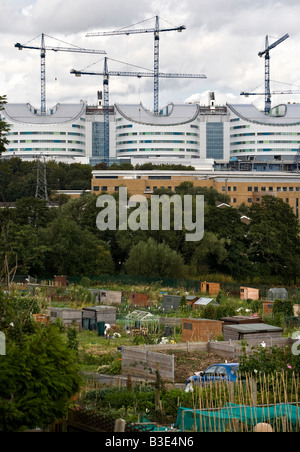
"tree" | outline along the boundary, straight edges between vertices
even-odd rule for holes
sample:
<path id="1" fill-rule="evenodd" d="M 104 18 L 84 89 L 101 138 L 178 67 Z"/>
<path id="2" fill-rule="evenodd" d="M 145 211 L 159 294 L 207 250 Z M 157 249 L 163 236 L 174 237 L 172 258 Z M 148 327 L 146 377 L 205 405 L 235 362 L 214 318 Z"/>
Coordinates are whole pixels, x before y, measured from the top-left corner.
<path id="1" fill-rule="evenodd" d="M 9 127 L 7 123 L 1 117 L 1 112 L 0 114 L 0 156 L 5 150 L 5 145 L 9 144 L 8 143 L 8 141 L 6 137 L 6 133 L 9 131 Z M 0 96 L 0 113 L 4 108 L 5 103 L 6 105 L 6 96 Z"/>
<path id="2" fill-rule="evenodd" d="M 131 249 L 129 256 L 125 264 L 126 273 L 133 275 L 137 275 L 153 277 L 166 277 L 175 278 L 184 276 L 184 272 L 185 270 L 183 258 L 166 244 L 155 242 L 151 237 L 147 242 L 141 241 Z"/>
<path id="3" fill-rule="evenodd" d="M 228 254 L 225 246 L 226 244 L 226 239 L 220 238 L 215 234 L 211 232 L 205 232 L 202 241 L 196 247 L 192 259 L 192 264 L 196 270 L 197 274 L 201 274 L 220 271 L 221 266 L 227 257 Z"/>
<path id="4" fill-rule="evenodd" d="M 295 281 L 300 272 L 300 251 L 299 224 L 298 220 L 289 204 L 278 198 L 271 196 L 264 196 L 260 204 L 254 204 L 251 206 L 250 213 L 251 222 L 249 228 L 248 238 L 249 242 L 249 256 L 255 265 L 257 269 L 258 274 L 267 275 L 282 276 L 288 282 Z"/>
<path id="5" fill-rule="evenodd" d="M 0 359 L 0 431 L 14 432 L 41 427 L 46 427 L 60 419 L 62 416 L 66 415 L 69 401 L 79 390 L 81 382 L 79 370 L 74 353 L 68 348 L 59 334 L 57 328 L 52 325 L 48 327 L 40 325 L 33 334 L 24 336 L 20 342 L 8 341 L 7 343 L 5 359 Z"/>
<path id="6" fill-rule="evenodd" d="M 95 276 L 103 274 L 112 274 L 114 270 L 113 262 L 111 257 L 109 245 L 103 241 L 99 239 L 87 229 L 81 229 L 79 225 L 73 220 L 59 216 L 51 222 L 47 228 L 39 231 L 41 244 L 42 242 L 47 246 L 48 250 L 45 261 L 45 269 L 48 275 L 59 274 L 63 274 L 71 276 Z"/>

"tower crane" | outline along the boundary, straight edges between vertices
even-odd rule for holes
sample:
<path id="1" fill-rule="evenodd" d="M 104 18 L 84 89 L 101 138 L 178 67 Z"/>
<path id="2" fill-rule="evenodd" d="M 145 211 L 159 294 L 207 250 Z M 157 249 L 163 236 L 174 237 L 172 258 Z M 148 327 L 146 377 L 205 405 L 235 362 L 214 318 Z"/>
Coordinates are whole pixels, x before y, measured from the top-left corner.
<path id="1" fill-rule="evenodd" d="M 104 36 L 121 35 L 125 35 L 143 33 L 154 33 L 154 113 L 158 114 L 159 104 L 159 48 L 159 42 L 160 38 L 159 34 L 162 32 L 176 31 L 181 32 L 187 28 L 183 25 L 177 27 L 169 28 L 160 28 L 159 21 L 159 16 L 155 16 L 155 28 L 135 29 L 123 29 L 114 31 L 91 33 L 89 33 L 85 36 L 89 37 L 94 36 Z"/>
<path id="2" fill-rule="evenodd" d="M 269 114 L 271 110 L 271 102 L 270 79 L 270 51 L 288 38 L 289 38 L 289 34 L 286 34 L 275 42 L 269 46 L 269 38 L 267 34 L 265 44 L 265 49 L 257 54 L 261 57 L 265 57 L 265 92 L 261 94 L 265 95 L 265 115 Z M 255 93 L 246 93 L 242 92 L 241 95 L 255 95 Z M 279 91 L 277 94 L 281 94 Z M 276 92 L 272 93 L 275 94 Z M 284 94 L 284 92 L 281 93 Z M 260 95 L 260 93 L 257 94 Z"/>
<path id="3" fill-rule="evenodd" d="M 69 72 L 79 78 L 82 75 L 96 75 L 103 76 L 103 103 L 104 125 L 104 159 L 107 163 L 109 159 L 109 80 L 110 76 L 114 76 L 135 77 L 139 78 L 146 77 L 155 77 L 154 72 L 134 72 L 108 71 L 108 59 L 106 56 L 104 59 L 104 67 L 103 72 L 98 72 L 78 71 L 74 69 Z M 162 78 L 206 78 L 206 76 L 202 74 L 190 74 L 168 73 L 158 73 L 158 76 Z"/>
<path id="4" fill-rule="evenodd" d="M 45 45 L 45 35 L 46 34 L 42 33 L 41 38 L 41 45 L 39 46 L 25 45 L 18 43 L 15 44 L 15 47 L 19 49 L 19 50 L 28 49 L 40 50 L 41 64 L 41 115 L 46 115 L 46 70 L 45 65 L 46 51 L 49 50 L 57 52 L 59 51 L 68 52 L 86 53 L 97 54 L 106 54 L 105 50 L 98 50 L 86 49 L 75 46 L 73 47 L 53 47 Z"/>

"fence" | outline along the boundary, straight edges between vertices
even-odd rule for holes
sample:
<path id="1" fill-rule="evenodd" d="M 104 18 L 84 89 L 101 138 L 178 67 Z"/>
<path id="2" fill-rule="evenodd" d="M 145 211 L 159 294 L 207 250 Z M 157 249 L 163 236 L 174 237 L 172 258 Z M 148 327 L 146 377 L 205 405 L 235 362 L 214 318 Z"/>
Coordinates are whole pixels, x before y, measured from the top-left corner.
<path id="1" fill-rule="evenodd" d="M 159 366 L 159 370 L 160 376 L 164 379 L 174 381 L 174 372 L 175 368 L 174 359 L 174 355 L 167 355 L 160 353 L 152 352 L 146 349 L 142 349 L 137 347 L 122 347 L 122 374 L 130 374 L 131 376 L 151 379 L 155 379 L 156 375 L 157 365 Z"/>
<path id="2" fill-rule="evenodd" d="M 190 342 L 175 344 L 166 344 L 146 345 L 139 347 L 122 347 L 122 375 L 129 374 L 133 377 L 137 377 L 149 379 L 155 379 L 156 365 L 159 362 L 160 370 L 160 374 L 162 378 L 170 381 L 174 381 L 175 368 L 174 355 L 169 353 L 173 351 L 186 350 L 187 353 L 193 351 L 212 353 L 228 359 L 238 359 L 243 352 L 243 347 L 239 341 L 230 341 L 226 342 Z M 267 347 L 276 346 L 283 347 L 292 345 L 296 340 L 289 338 L 270 338 L 264 340 Z M 262 341 L 261 339 L 253 339 L 247 341 L 246 353 L 250 354 L 253 347 L 260 345 Z M 169 354 L 164 354 L 167 350 Z"/>

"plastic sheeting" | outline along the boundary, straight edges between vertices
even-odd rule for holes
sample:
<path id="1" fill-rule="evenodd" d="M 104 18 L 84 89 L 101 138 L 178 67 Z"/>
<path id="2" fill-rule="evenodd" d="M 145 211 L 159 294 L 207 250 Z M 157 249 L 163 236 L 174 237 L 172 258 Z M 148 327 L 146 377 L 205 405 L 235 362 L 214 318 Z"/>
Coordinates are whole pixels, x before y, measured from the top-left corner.
<path id="1" fill-rule="evenodd" d="M 256 406 L 247 406 L 231 404 L 227 404 L 224 408 L 212 410 L 195 410 L 182 407 L 178 409 L 177 417 L 175 428 L 180 431 L 215 432 L 227 432 L 240 430 L 243 431 L 252 431 L 257 424 L 264 423 L 271 425 L 274 431 L 299 431 L 300 427 L 299 423 L 300 419 L 300 409 L 294 405 L 288 404 L 279 404 L 260 407 Z"/>

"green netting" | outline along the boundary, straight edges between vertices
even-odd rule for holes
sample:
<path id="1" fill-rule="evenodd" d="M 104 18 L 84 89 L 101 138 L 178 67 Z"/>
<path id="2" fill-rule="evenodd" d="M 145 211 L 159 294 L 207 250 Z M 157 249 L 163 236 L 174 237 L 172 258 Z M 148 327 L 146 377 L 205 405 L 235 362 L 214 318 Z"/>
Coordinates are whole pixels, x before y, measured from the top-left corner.
<path id="1" fill-rule="evenodd" d="M 271 425 L 274 431 L 299 431 L 300 409 L 293 405 L 289 404 L 279 404 L 270 406 L 258 407 L 253 407 L 231 404 L 227 404 L 224 408 L 212 410 L 194 410 L 181 407 L 178 410 L 177 419 L 175 424 L 175 428 L 181 431 L 214 432 L 223 432 L 236 430 L 233 420 L 238 420 L 242 425 L 243 430 L 252 431 L 254 426 L 260 423 L 267 423 Z"/>

